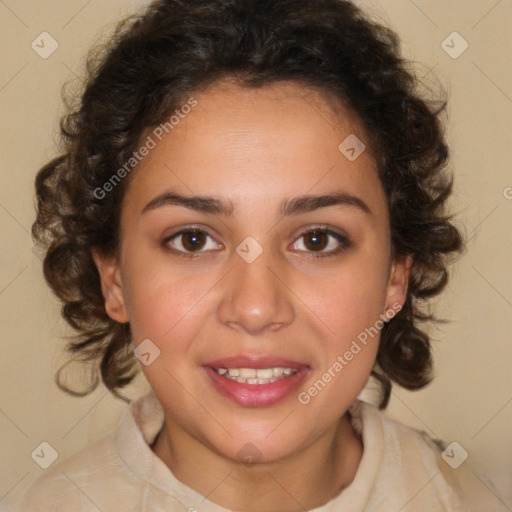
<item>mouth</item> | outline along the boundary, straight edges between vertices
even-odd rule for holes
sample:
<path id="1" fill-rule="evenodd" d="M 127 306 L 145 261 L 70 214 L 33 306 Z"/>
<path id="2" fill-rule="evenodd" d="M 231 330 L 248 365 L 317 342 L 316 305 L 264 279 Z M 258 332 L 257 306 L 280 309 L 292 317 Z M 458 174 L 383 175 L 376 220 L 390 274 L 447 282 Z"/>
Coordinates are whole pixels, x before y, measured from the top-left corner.
<path id="1" fill-rule="evenodd" d="M 228 399 L 240 405 L 250 407 L 262 407 L 272 405 L 283 400 L 297 388 L 309 372 L 310 367 L 306 364 L 276 358 L 246 357 L 236 357 L 216 361 L 203 366 L 211 381 L 215 390 Z"/>
<path id="2" fill-rule="evenodd" d="M 258 368 L 213 368 L 218 374 L 228 379 L 233 380 L 239 383 L 243 383 L 251 385 L 266 384 L 272 383 L 289 377 L 298 372 L 298 369 L 282 367 Z"/>

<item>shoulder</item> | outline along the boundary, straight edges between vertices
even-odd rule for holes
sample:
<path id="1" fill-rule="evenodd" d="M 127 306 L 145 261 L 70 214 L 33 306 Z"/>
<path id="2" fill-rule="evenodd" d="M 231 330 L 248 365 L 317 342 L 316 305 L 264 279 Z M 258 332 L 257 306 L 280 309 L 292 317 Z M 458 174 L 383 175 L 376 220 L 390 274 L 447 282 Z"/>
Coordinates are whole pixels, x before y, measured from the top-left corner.
<path id="1" fill-rule="evenodd" d="M 363 426 L 363 439 L 366 429 L 366 437 L 372 436 L 381 446 L 380 468 L 374 491 L 377 496 L 393 490 L 397 495 L 401 494 L 409 502 L 404 504 L 404 510 L 467 511 L 456 480 L 441 456 L 442 451 L 438 445 L 427 433 L 408 426 L 386 416 L 384 412 L 371 404 L 362 402 L 360 414 Z"/>
<path id="2" fill-rule="evenodd" d="M 32 483 L 15 506 L 15 511 L 24 512 L 49 511 L 59 511 L 63 510 L 77 512 L 104 510 L 141 510 L 140 503 L 146 490 L 153 470 L 154 458 L 147 441 L 157 429 L 161 419 L 149 394 L 131 403 L 124 412 L 116 429 L 109 432 L 71 456 L 50 466 L 43 474 Z"/>
<path id="3" fill-rule="evenodd" d="M 14 511 L 58 510 L 55 503 L 60 499 L 65 498 L 73 503 L 80 498 L 77 493 L 78 487 L 74 482 L 78 480 L 77 476 L 84 473 L 85 467 L 89 472 L 104 457 L 108 458 L 112 443 L 111 435 L 107 435 L 71 456 L 51 466 L 31 484 L 15 507 Z M 77 505 L 77 510 L 81 509 Z"/>
<path id="4" fill-rule="evenodd" d="M 355 428 L 361 430 L 371 446 L 371 437 L 383 446 L 380 461 L 380 470 L 376 479 L 377 494 L 400 489 L 411 498 L 405 510 L 443 510 L 471 512 L 485 510 L 489 512 L 501 510 L 500 505 L 489 491 L 481 477 L 474 473 L 466 462 L 467 453 L 459 443 L 453 442 L 447 443 L 441 440 L 432 438 L 425 432 L 405 425 L 388 417 L 375 406 L 365 402 L 359 402 L 356 406 Z M 374 445 L 373 449 L 378 451 L 379 447 Z"/>
<path id="5" fill-rule="evenodd" d="M 53 465 L 49 468 L 31 484 L 15 507 L 15 511 L 26 512 L 33 511 L 62 510 L 62 504 L 66 505 L 66 510 L 97 510 L 93 497 L 102 491 L 101 486 L 113 487 L 121 475 L 125 475 L 122 460 L 118 457 L 115 444 L 115 432 L 110 432 L 73 455 Z M 88 489 L 94 489 L 89 494 Z"/>
<path id="6" fill-rule="evenodd" d="M 406 425 L 389 417 L 374 405 L 367 402 L 358 401 L 355 408 L 356 413 L 354 422 L 356 430 L 362 431 L 364 436 L 372 435 L 372 439 L 378 439 L 380 443 L 384 443 L 384 454 L 389 457 L 394 457 L 407 467 L 412 464 L 427 468 L 433 465 L 437 467 L 437 455 L 440 447 L 429 437 L 427 433 Z"/>

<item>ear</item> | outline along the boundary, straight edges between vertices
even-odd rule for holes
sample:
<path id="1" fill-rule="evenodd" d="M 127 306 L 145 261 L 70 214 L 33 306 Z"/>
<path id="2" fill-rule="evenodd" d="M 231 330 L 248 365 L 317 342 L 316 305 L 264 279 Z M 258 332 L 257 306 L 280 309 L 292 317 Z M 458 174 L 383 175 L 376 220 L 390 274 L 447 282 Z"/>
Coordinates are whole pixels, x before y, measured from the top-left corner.
<path id="1" fill-rule="evenodd" d="M 391 268 L 390 275 L 387 287 L 386 300 L 386 312 L 393 311 L 393 316 L 402 307 L 406 300 L 409 281 L 410 270 L 413 260 L 412 255 L 397 255 L 393 260 Z"/>
<path id="2" fill-rule="evenodd" d="M 93 248 L 92 251 L 92 256 L 100 276 L 102 292 L 105 302 L 105 309 L 110 318 L 120 323 L 125 323 L 129 321 L 127 312 L 126 310 L 121 277 L 120 266 L 117 258 L 113 256 L 108 256 Z"/>

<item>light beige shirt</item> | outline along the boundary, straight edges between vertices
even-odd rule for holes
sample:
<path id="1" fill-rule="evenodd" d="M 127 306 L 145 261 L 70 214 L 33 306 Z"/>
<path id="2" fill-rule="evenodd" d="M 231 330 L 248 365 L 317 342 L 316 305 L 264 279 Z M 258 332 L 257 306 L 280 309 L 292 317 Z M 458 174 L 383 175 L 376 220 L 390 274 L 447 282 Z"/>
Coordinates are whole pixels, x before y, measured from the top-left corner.
<path id="1" fill-rule="evenodd" d="M 226 509 L 206 499 L 194 490 L 177 480 L 167 466 L 153 453 L 150 446 L 163 425 L 164 417 L 163 408 L 152 392 L 129 404 L 116 430 L 108 433 L 76 454 L 50 467 L 35 481 L 15 507 L 14 512 L 50 511 L 81 512 L 179 512 L 228 512 Z M 457 485 L 460 468 L 452 471 L 440 457 L 440 451 L 427 435 L 388 418 L 376 407 L 368 403 L 356 400 L 350 409 L 354 428 L 362 434 L 364 450 L 354 481 L 332 500 L 313 512 L 419 512 L 466 511 L 453 487 Z M 484 506 L 472 501 L 475 507 Z M 489 509 L 471 508 L 476 511 Z"/>

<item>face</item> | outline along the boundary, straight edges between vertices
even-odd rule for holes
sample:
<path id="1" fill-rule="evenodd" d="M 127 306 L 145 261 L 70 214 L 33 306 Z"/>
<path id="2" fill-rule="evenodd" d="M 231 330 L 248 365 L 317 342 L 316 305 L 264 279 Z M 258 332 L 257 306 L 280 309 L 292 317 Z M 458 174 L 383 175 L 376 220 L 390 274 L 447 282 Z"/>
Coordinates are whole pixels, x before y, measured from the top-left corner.
<path id="1" fill-rule="evenodd" d="M 122 204 L 120 260 L 94 254 L 101 277 L 107 312 L 119 322 L 130 322 L 134 345 L 147 354 L 142 370 L 166 410 L 167 421 L 218 454 L 236 461 L 242 451 L 256 448 L 262 461 L 279 460 L 312 444 L 337 422 L 365 385 L 375 361 L 382 316 L 386 310 L 396 311 L 405 300 L 408 261 L 391 260 L 389 222 L 386 201 L 369 148 L 354 160 L 346 157 L 337 146 L 353 133 L 365 143 L 365 133 L 355 116 L 340 106 L 334 112 L 322 94 L 287 82 L 252 90 L 224 83 L 192 96 L 198 103 L 166 133 L 147 131 L 156 143 L 133 172 Z"/>

